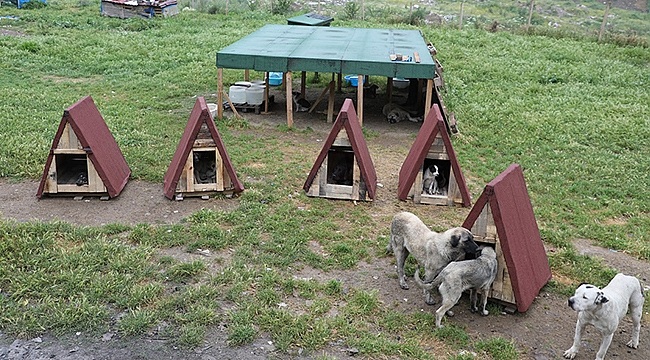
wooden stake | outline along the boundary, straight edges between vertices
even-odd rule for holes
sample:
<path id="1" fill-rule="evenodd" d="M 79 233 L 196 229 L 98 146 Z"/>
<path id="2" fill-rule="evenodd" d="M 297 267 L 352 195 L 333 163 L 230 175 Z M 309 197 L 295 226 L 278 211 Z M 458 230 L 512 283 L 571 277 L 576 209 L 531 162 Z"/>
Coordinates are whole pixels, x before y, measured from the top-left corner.
<path id="1" fill-rule="evenodd" d="M 601 26 L 598 37 L 598 42 L 601 42 L 605 29 L 607 21 L 611 4 L 611 1 L 607 1 L 606 3 L 606 7 Z"/>
<path id="2" fill-rule="evenodd" d="M 526 30 L 528 31 L 531 25 L 531 23 L 534 7 L 534 0 L 531 0 L 530 4 L 529 13 Z"/>
<path id="3" fill-rule="evenodd" d="M 461 7 L 459 21 L 459 29 L 462 29 L 463 24 L 464 8 L 464 2 L 465 1 L 461 2 Z"/>
<path id="4" fill-rule="evenodd" d="M 224 92 L 223 95 L 225 96 L 228 103 L 235 116 L 238 118 L 243 118 L 237 111 L 234 105 L 229 97 L 229 95 Z"/>

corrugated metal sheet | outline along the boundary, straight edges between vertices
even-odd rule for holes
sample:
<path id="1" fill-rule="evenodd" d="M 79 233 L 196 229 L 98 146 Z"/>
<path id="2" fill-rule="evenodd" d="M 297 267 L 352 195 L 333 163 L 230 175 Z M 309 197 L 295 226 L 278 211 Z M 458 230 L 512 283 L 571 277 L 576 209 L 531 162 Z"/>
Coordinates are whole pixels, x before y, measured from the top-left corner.
<path id="1" fill-rule="evenodd" d="M 109 197 L 117 197 L 128 181 L 131 171 L 119 147 L 93 100 L 90 96 L 86 96 L 65 110 L 53 142 L 45 167 L 37 193 L 38 198 L 42 196 L 45 183 L 53 157 L 53 150 L 56 149 L 65 127 L 65 123 L 69 123 L 107 189 Z"/>
<path id="2" fill-rule="evenodd" d="M 267 25 L 216 53 L 216 64 L 218 68 L 250 69 L 261 71 L 306 71 L 372 75 L 395 77 L 433 79 L 435 75 L 435 63 L 429 52 L 422 34 L 417 30 L 343 28 L 339 27 L 276 25 Z M 421 62 L 390 61 L 389 54 L 400 54 L 413 57 L 414 51 L 419 54 Z"/>
<path id="3" fill-rule="evenodd" d="M 521 167 L 517 164 L 512 164 L 502 173 L 486 185 L 482 193 L 463 224 L 464 228 L 471 229 L 486 203 L 489 203 L 510 276 L 519 312 L 525 312 L 532 303 L 542 287 L 551 279 L 551 273 L 548 261 L 537 224 Z"/>
<path id="4" fill-rule="evenodd" d="M 345 128 L 357 162 L 359 166 L 360 174 L 366 185 L 369 198 L 374 199 L 376 193 L 377 175 L 359 122 L 357 116 L 352 100 L 348 98 L 345 101 L 321 150 L 313 166 L 303 187 L 304 191 L 309 191 L 310 187 L 335 140 L 340 131 Z"/>
<path id="5" fill-rule="evenodd" d="M 471 198 L 462 172 L 459 164 L 448 133 L 446 124 L 441 113 L 438 105 L 434 104 L 431 110 L 425 120 L 400 170 L 398 188 L 398 198 L 401 200 L 406 200 L 416 177 L 419 173 L 429 150 L 437 135 L 440 134 L 448 154 L 452 169 L 461 194 L 463 207 L 469 207 L 471 204 Z"/>
<path id="6" fill-rule="evenodd" d="M 214 141 L 223 161 L 223 165 L 231 180 L 234 187 L 233 192 L 238 193 L 244 190 L 242 183 L 238 179 L 232 163 L 227 152 L 224 144 L 213 120 L 204 97 L 199 96 L 191 112 L 189 119 L 170 165 L 164 178 L 164 193 L 167 198 L 173 199 L 176 188 L 187 159 L 203 123 L 205 123 Z"/>

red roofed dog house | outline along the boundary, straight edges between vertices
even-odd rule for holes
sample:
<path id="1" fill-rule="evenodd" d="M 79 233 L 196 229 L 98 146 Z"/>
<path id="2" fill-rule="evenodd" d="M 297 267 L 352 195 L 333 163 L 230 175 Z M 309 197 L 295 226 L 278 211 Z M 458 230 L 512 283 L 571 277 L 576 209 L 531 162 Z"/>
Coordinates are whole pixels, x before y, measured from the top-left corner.
<path id="1" fill-rule="evenodd" d="M 231 194 L 240 192 L 244 189 L 237 176 L 204 97 L 199 97 L 196 102 L 191 112 L 189 119 L 170 165 L 164 178 L 164 195 L 170 199 L 182 200 L 184 196 L 206 196 L 213 193 L 222 193 Z"/>
<path id="2" fill-rule="evenodd" d="M 40 198 L 45 194 L 89 195 L 115 197 L 119 195 L 128 181 L 131 172 L 122 153 L 93 100 L 90 96 L 86 96 L 65 110 L 52 144 L 36 196 Z"/>
<path id="3" fill-rule="evenodd" d="M 313 166 L 303 187 L 308 196 L 338 199 L 372 201 L 376 193 L 377 176 L 352 100 L 346 99 L 333 125 L 332 129 L 321 150 Z"/>
<path id="4" fill-rule="evenodd" d="M 548 261 L 537 224 L 521 167 L 517 164 L 512 164 L 507 169 L 486 185 L 462 226 L 471 230 L 477 243 L 485 243 L 494 245 L 498 261 L 498 274 L 492 286 L 490 297 L 514 307 L 520 312 L 525 312 L 530 306 L 542 287 L 552 278 Z"/>
<path id="5" fill-rule="evenodd" d="M 465 207 L 469 207 L 471 203 L 469 192 L 450 139 L 444 119 L 437 104 L 434 104 L 427 116 L 400 170 L 398 189 L 398 199 L 403 200 L 411 197 L 416 204 L 453 205 L 459 204 Z M 437 190 L 431 187 L 433 181 L 426 181 L 425 177 L 428 169 L 436 169 L 441 176 Z"/>

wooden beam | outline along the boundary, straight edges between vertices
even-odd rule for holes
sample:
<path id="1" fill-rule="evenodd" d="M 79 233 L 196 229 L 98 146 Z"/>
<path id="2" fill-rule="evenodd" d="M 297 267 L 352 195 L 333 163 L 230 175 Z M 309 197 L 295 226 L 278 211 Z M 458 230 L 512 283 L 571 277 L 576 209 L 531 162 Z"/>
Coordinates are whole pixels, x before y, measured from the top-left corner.
<path id="1" fill-rule="evenodd" d="M 265 72 L 265 82 L 264 101 L 264 110 L 263 114 L 268 114 L 269 104 L 269 72 Z"/>
<path id="2" fill-rule="evenodd" d="M 324 97 L 326 93 L 330 88 L 330 87 L 329 83 L 328 86 L 323 89 L 323 90 L 314 103 L 311 107 L 308 112 L 310 113 L 314 112 L 313 111 L 320 102 Z"/>
<path id="3" fill-rule="evenodd" d="M 301 78 L 300 89 L 301 97 L 306 99 L 306 71 L 302 71 L 301 74 Z"/>

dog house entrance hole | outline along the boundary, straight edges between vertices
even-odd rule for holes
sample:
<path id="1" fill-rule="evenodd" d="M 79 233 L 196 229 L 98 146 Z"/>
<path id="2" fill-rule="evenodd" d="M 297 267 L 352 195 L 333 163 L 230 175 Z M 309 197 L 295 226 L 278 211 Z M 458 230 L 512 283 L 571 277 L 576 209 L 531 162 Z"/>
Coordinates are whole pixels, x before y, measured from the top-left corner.
<path id="1" fill-rule="evenodd" d="M 351 147 L 345 146 L 333 146 L 328 150 L 327 163 L 327 183 L 330 184 L 353 186 L 353 181 L 354 157 L 354 153 Z"/>
<path id="2" fill-rule="evenodd" d="M 211 150 L 201 151 L 194 148 L 193 155 L 194 183 L 197 184 L 205 184 L 216 183 L 216 154 L 214 150 L 210 149 Z"/>
<path id="3" fill-rule="evenodd" d="M 88 174 L 87 155 L 83 154 L 57 154 L 55 157 L 56 164 L 57 184 L 60 185 L 75 184 L 79 186 L 88 185 Z"/>
<path id="4" fill-rule="evenodd" d="M 422 195 L 429 196 L 447 196 L 450 176 L 451 172 L 451 161 L 449 160 L 432 159 L 426 158 L 423 163 L 422 176 Z"/>

